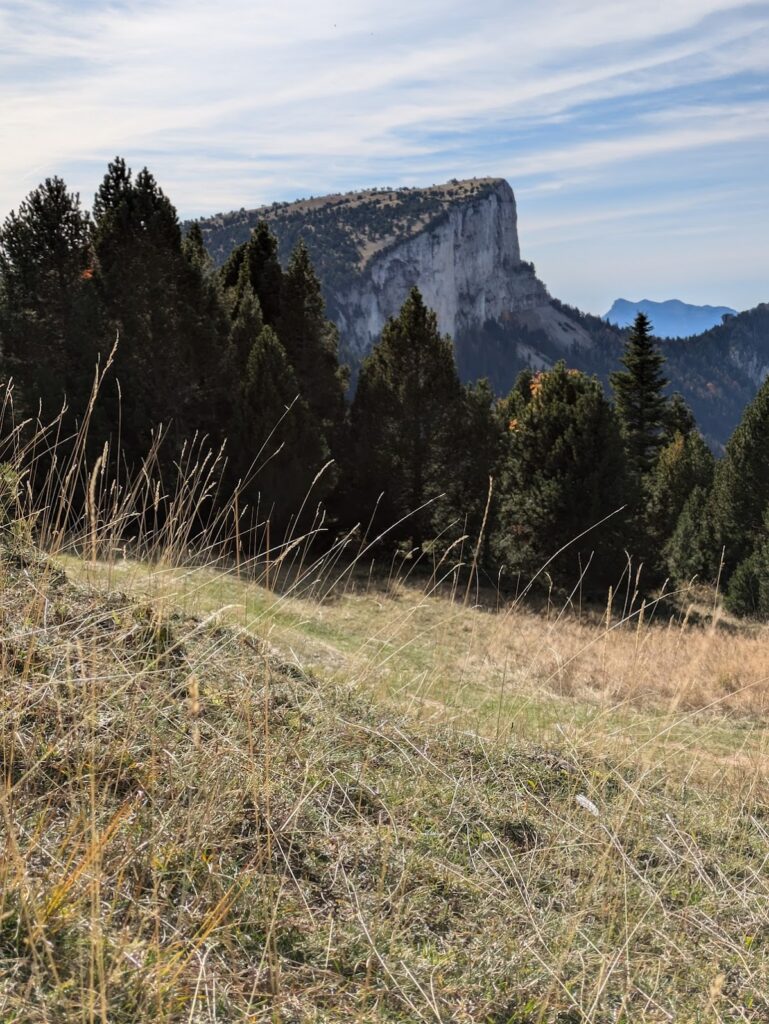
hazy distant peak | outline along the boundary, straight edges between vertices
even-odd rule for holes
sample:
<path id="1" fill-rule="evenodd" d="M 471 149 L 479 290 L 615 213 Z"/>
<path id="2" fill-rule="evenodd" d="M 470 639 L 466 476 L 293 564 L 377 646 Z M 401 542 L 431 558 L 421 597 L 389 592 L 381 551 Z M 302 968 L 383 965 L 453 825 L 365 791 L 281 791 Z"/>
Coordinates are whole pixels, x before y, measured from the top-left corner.
<path id="1" fill-rule="evenodd" d="M 725 315 L 733 315 L 737 312 L 732 307 L 688 304 L 678 299 L 659 301 L 646 299 L 635 301 L 619 298 L 614 303 L 603 319 L 620 327 L 630 326 L 639 312 L 646 314 L 650 319 L 654 333 L 660 337 L 686 337 L 701 333 L 721 323 Z"/>

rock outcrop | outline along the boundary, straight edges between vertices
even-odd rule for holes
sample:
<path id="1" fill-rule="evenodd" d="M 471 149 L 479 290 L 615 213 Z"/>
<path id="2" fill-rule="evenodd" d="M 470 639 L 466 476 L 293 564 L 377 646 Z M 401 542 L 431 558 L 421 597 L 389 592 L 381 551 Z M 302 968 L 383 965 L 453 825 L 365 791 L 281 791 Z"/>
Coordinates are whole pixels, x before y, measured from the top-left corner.
<path id="1" fill-rule="evenodd" d="M 455 338 L 489 321 L 502 321 L 511 314 L 549 306 L 549 295 L 528 264 L 521 263 L 517 226 L 516 206 L 512 188 L 501 180 L 487 190 L 454 204 L 440 217 L 418 233 L 380 253 L 376 253 L 348 285 L 329 296 L 346 350 L 359 358 L 367 352 L 381 332 L 385 320 L 399 310 L 412 286 L 418 285 L 428 306 L 436 311 L 440 330 Z"/>
<path id="2" fill-rule="evenodd" d="M 340 356 L 355 370 L 380 334 L 386 318 L 397 313 L 412 285 L 420 287 L 428 306 L 436 310 L 440 329 L 453 337 L 460 376 L 469 381 L 485 375 L 498 395 L 507 393 L 521 368 L 546 369 L 560 358 L 608 383 L 610 372 L 618 367 L 624 344 L 622 329 L 552 299 L 530 263 L 521 260 L 515 197 L 509 184 L 502 179 L 484 178 L 452 182 L 423 189 L 379 189 L 327 196 L 218 215 L 199 221 L 206 244 L 216 263 L 222 263 L 235 246 L 246 241 L 258 220 L 267 220 L 278 239 L 280 257 L 285 263 L 299 238 L 306 242 L 323 287 L 327 313 L 340 329 Z M 662 342 L 671 388 L 680 391 L 695 413 L 701 428 L 716 449 L 723 444 L 769 370 L 769 305 L 760 305 L 692 338 Z"/>
<path id="3" fill-rule="evenodd" d="M 209 249 L 220 262 L 260 219 L 267 219 L 278 237 L 282 256 L 286 258 L 299 236 L 304 237 L 320 275 L 329 315 L 339 327 L 342 352 L 354 365 L 360 362 L 379 336 L 386 319 L 398 312 L 412 286 L 419 286 L 427 305 L 436 311 L 440 330 L 459 342 L 480 332 L 487 324 L 505 325 L 508 334 L 517 328 L 523 337 L 520 353 L 509 353 L 516 365 L 532 348 L 527 339 L 546 339 L 556 352 L 567 354 L 574 347 L 590 346 L 590 338 L 580 325 L 555 308 L 544 284 L 537 278 L 533 266 L 521 260 L 515 198 L 511 186 L 503 179 L 486 178 L 451 182 L 426 189 L 377 190 L 324 197 L 213 218 L 200 223 Z M 540 352 L 531 357 L 544 365 L 552 361 Z"/>

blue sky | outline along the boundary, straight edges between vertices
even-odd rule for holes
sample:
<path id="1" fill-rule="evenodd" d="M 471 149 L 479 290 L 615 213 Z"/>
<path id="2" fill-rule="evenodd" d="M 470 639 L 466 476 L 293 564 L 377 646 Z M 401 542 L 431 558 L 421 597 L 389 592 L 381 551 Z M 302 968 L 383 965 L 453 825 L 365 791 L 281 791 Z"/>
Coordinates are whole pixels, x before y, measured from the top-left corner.
<path id="1" fill-rule="evenodd" d="M 747 308 L 769 297 L 769 4 L 720 0 L 539 0 L 387 0 L 221 0 L 217 3 L 188 0 L 77 0 L 0 0 L 0 216 L 13 209 L 42 178 L 58 172 L 89 203 L 109 159 L 119 152 L 136 168 L 149 165 L 184 217 L 337 190 L 382 185 L 421 185 L 474 175 L 507 177 L 517 194 L 522 248 L 554 295 L 591 312 L 604 313 L 615 297 L 670 299 Z"/>

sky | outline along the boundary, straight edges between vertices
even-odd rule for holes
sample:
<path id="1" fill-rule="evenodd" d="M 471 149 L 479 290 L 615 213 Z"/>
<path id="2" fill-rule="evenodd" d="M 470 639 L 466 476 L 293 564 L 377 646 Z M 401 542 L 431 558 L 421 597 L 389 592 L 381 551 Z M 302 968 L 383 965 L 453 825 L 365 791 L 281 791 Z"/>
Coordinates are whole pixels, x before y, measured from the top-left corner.
<path id="1" fill-rule="evenodd" d="M 604 314 L 616 297 L 666 299 L 748 308 L 769 298 L 769 4 L 721 0 L 397 0 L 220 0 L 216 3 L 191 0 L 0 0 L 0 219 L 44 178 L 58 173 L 88 206 L 110 159 L 120 153 L 135 170 L 147 165 L 185 218 L 330 192 L 376 186 L 427 185 L 457 178 L 495 175 L 509 180 L 517 197 L 522 251 L 555 296 L 592 313 Z"/>

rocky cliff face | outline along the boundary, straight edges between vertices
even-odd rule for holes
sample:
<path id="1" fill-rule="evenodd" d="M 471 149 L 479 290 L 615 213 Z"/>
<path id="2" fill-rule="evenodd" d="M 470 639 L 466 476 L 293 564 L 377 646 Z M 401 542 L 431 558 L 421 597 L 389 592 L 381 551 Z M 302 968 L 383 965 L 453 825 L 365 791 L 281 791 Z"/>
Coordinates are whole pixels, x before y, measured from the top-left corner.
<path id="1" fill-rule="evenodd" d="M 501 321 L 513 313 L 549 305 L 549 295 L 528 264 L 521 263 L 517 227 L 516 206 L 512 188 L 501 180 L 483 193 L 455 203 L 441 217 L 418 233 L 374 256 L 346 287 L 335 289 L 329 300 L 347 352 L 359 358 L 369 350 L 381 332 L 385 320 L 399 310 L 412 286 L 418 285 L 428 306 L 436 311 L 440 329 L 454 338 L 490 320 Z"/>
<path id="2" fill-rule="evenodd" d="M 486 376 L 498 395 L 507 393 L 521 368 L 545 369 L 562 357 L 572 366 L 597 375 L 607 386 L 610 372 L 618 367 L 625 341 L 621 329 L 556 301 L 537 278 L 532 265 L 521 260 L 514 193 L 505 180 L 486 178 L 451 182 L 425 189 L 380 189 L 328 196 L 217 215 L 199 222 L 207 245 L 215 261 L 221 264 L 235 246 L 246 241 L 258 220 L 266 219 L 277 237 L 281 259 L 285 262 L 300 237 L 307 244 L 323 287 L 328 314 L 340 328 L 341 356 L 355 370 L 380 334 L 387 316 L 397 314 L 411 286 L 418 285 L 428 306 L 436 310 L 440 329 L 454 338 L 458 368 L 464 381 Z M 693 408 L 700 426 L 717 449 L 726 439 L 769 370 L 769 305 L 761 305 L 697 336 L 663 343 L 667 378 Z"/>
<path id="3" fill-rule="evenodd" d="M 556 310 L 543 283 L 536 277 L 533 266 L 521 260 L 515 199 L 512 188 L 504 179 L 454 181 L 427 189 L 380 190 L 323 197 L 212 218 L 200 223 L 208 246 L 218 261 L 223 260 L 235 243 L 244 240 L 259 219 L 267 219 L 277 236 L 284 259 L 300 236 L 305 239 L 323 283 L 328 313 L 339 327 L 342 353 L 354 365 L 360 362 L 377 339 L 387 318 L 397 313 L 413 285 L 419 287 L 428 306 L 436 311 L 440 330 L 458 341 L 476 336 L 489 322 L 522 335 L 520 354 L 533 353 L 543 339 L 559 355 L 590 344 L 589 335 L 569 317 Z M 531 355 L 532 360 L 548 364 L 547 355 Z M 508 361 L 518 366 L 515 350 Z"/>

